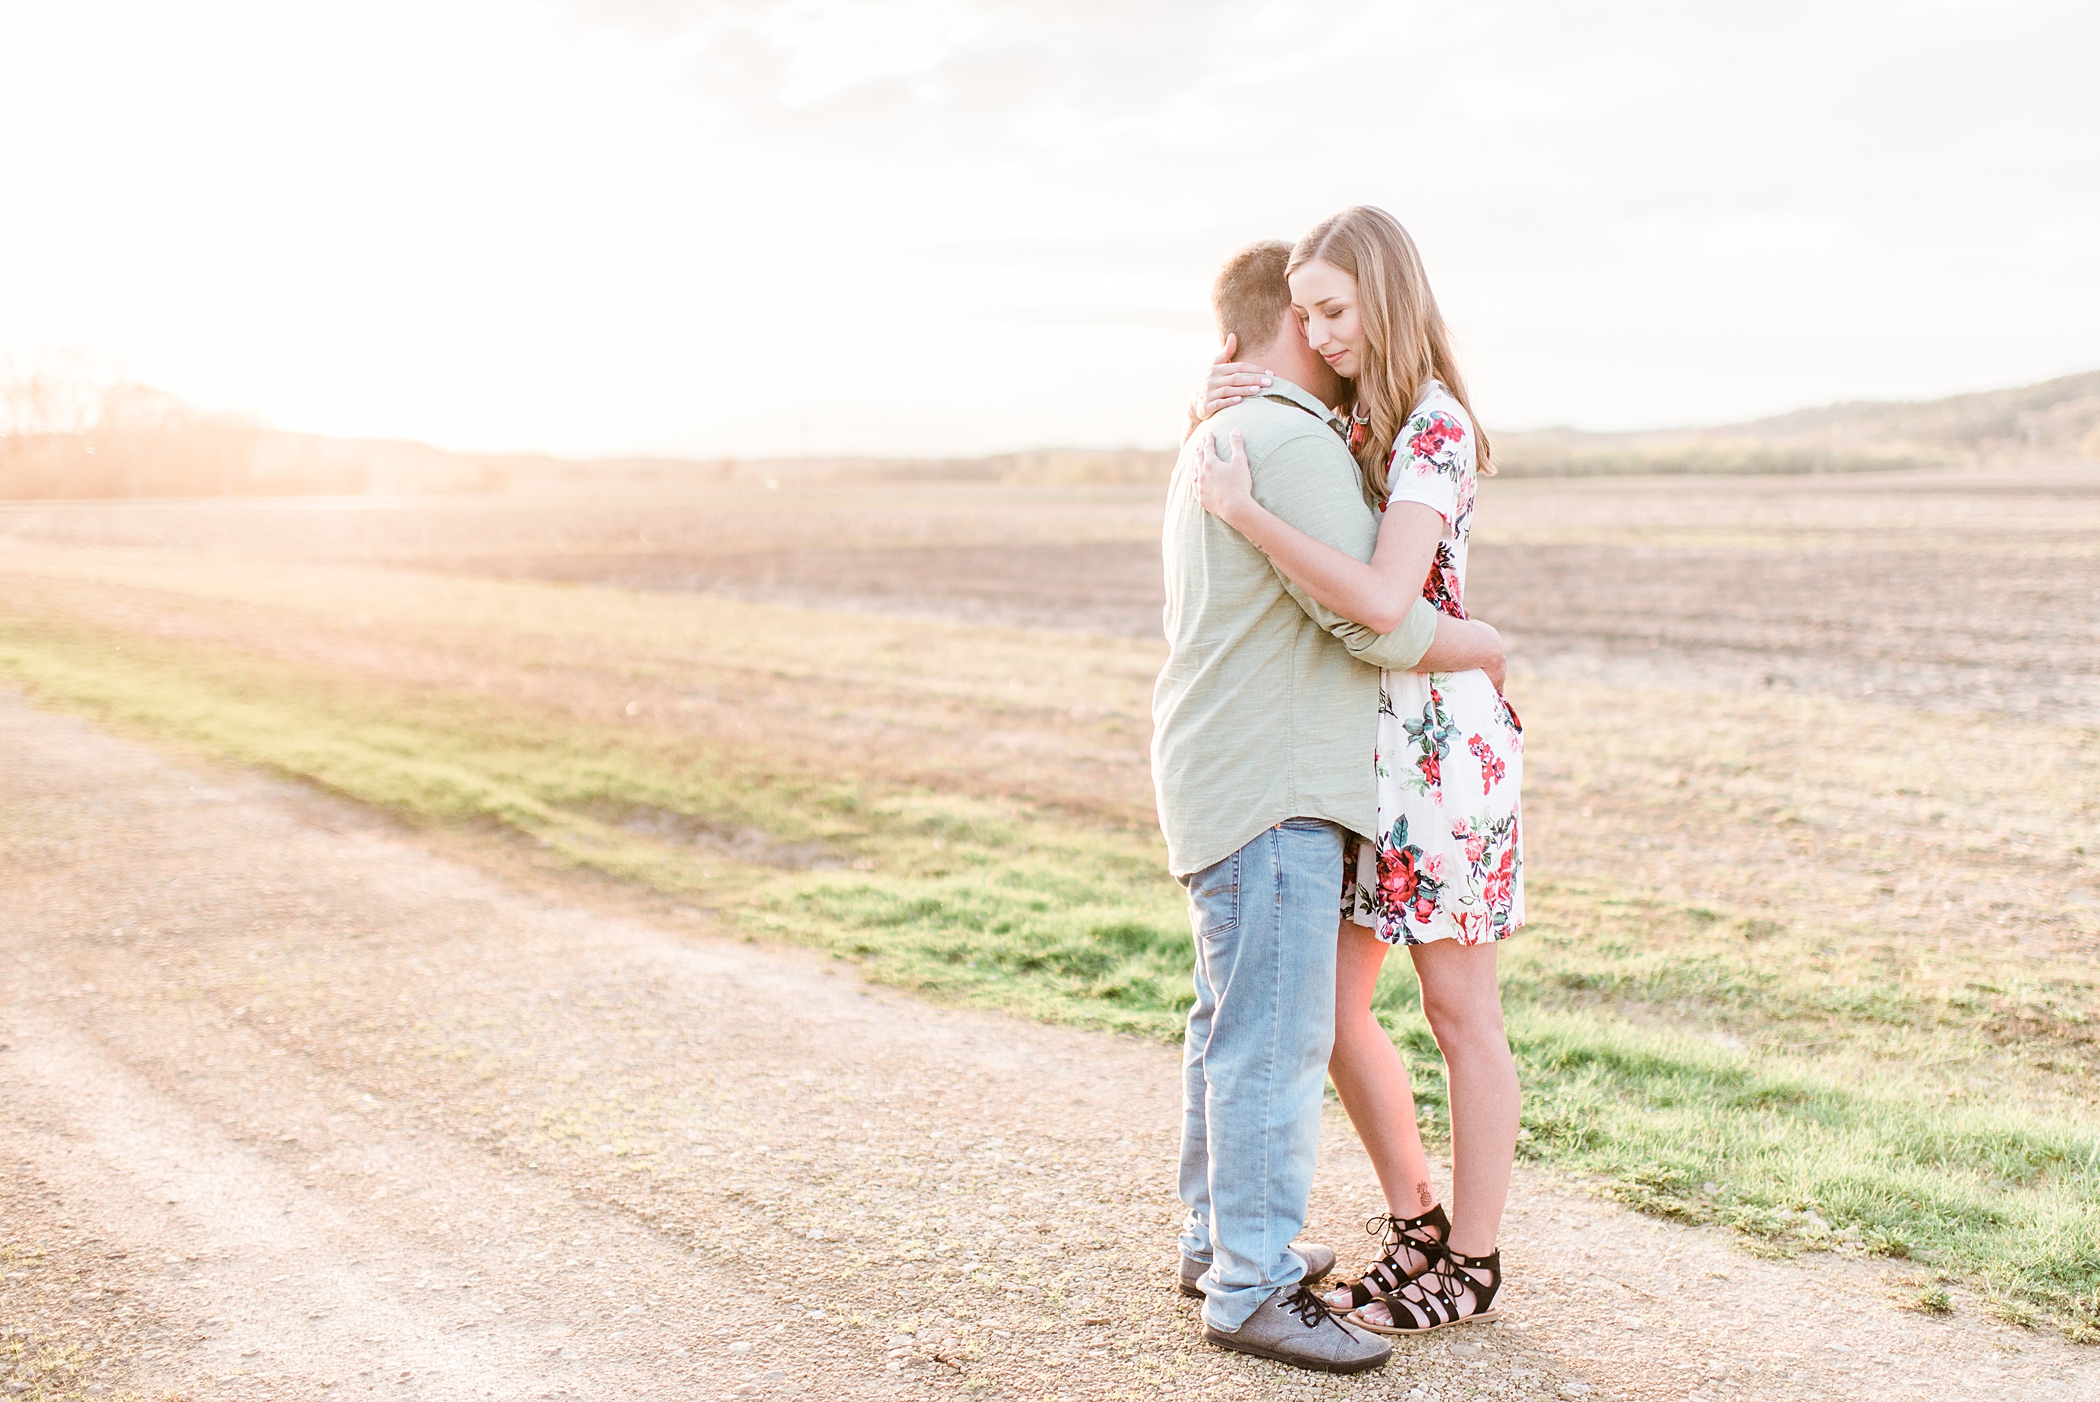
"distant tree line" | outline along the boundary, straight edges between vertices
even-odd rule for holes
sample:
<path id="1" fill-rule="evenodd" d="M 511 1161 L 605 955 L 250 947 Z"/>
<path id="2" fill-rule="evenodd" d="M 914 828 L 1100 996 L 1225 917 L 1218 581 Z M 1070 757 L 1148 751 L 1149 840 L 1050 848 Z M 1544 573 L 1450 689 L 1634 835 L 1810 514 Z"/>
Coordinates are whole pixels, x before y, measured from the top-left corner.
<path id="1" fill-rule="evenodd" d="M 0 361 L 0 499 L 66 499 L 484 491 L 502 488 L 508 478 L 500 460 L 448 453 L 418 443 L 346 440 L 277 431 L 243 416 L 202 411 L 173 395 L 135 381 L 80 351 L 57 351 Z"/>

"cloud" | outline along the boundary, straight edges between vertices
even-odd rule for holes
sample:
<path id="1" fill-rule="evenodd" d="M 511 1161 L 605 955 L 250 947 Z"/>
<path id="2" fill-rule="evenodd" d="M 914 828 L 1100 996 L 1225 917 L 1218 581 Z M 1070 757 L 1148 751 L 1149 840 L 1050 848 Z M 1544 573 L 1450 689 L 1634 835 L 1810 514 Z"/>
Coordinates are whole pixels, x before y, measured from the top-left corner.
<path id="1" fill-rule="evenodd" d="M 685 90 L 699 102 L 711 136 L 828 159 L 874 159 L 900 164 L 1029 159 L 1061 166 L 1115 158 L 1133 147 L 1188 149 L 1217 142 L 1219 125 L 1270 100 L 1344 54 L 1378 8 L 1361 0 L 1338 0 L 1308 24 L 1304 7 L 1265 0 L 1133 5 L 1103 0 L 1000 0 L 751 0 L 689 5 L 646 0 L 588 0 L 570 12 L 579 25 L 612 27 L 676 55 Z"/>

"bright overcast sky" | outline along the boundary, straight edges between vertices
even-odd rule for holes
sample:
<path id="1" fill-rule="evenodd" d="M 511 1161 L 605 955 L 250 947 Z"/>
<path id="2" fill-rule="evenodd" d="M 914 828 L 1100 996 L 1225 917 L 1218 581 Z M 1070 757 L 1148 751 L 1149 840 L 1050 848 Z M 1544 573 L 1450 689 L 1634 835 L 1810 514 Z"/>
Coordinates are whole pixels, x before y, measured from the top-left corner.
<path id="1" fill-rule="evenodd" d="M 564 453 L 976 452 L 1043 445 L 1165 445 L 1211 344 L 1206 287 L 1219 258 L 1250 238 L 1289 236 L 1351 202 L 1384 204 L 1416 233 L 1489 425 L 1615 428 L 1721 421 L 1841 398 L 1930 396 L 2100 367 L 2100 13 L 2091 0 L 1425 3 L 1067 0 L 363 0 L 356 4 L 0 0 L 0 348 L 89 347 L 187 399 L 291 428 Z"/>

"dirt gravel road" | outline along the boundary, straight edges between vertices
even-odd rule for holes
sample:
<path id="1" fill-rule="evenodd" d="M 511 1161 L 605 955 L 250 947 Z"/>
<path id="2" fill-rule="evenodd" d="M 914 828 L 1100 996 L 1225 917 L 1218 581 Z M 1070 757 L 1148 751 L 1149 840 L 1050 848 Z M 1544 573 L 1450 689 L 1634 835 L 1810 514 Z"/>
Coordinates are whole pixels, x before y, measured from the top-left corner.
<path id="1" fill-rule="evenodd" d="M 1958 1291 L 1951 1319 L 1902 1309 L 1929 1281 L 1917 1267 L 1856 1260 L 1762 1261 L 1715 1234 L 1634 1218 L 1568 1184 L 1525 1177 L 1504 1240 L 1512 1277 L 1506 1320 L 1407 1345 L 1383 1373 L 1352 1380 L 1315 1378 L 1207 1349 L 1171 1282 L 1176 1058 L 1160 1046 L 929 1005 L 858 982 L 849 967 L 804 953 L 711 938 L 704 915 L 476 863 L 302 788 L 172 760 L 0 694 L 0 1381 L 11 1396 L 514 1398 L 916 1397 L 1783 1398 L 2100 1397 L 2100 1357 L 1995 1321 Z M 1356 1259 L 1371 1178 L 1345 1122 L 1331 1115 L 1312 1229 Z"/>

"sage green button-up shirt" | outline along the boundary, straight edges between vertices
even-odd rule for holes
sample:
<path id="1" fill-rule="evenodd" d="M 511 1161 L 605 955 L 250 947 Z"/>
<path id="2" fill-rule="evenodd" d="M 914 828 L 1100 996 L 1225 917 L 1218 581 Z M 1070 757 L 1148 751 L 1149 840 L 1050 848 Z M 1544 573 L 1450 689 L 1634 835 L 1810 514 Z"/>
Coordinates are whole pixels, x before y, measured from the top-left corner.
<path id="1" fill-rule="evenodd" d="M 1187 876 L 1230 856 L 1265 828 L 1295 816 L 1327 819 L 1363 836 L 1375 829 L 1374 752 L 1380 668 L 1411 670 L 1433 642 L 1437 613 L 1420 600 L 1398 629 L 1384 636 L 1330 612 L 1285 577 L 1252 542 L 1201 508 L 1192 483 L 1204 431 L 1224 444 L 1235 427 L 1244 435 L 1257 501 L 1305 533 L 1367 562 L 1376 546 L 1378 519 L 1365 501 L 1359 468 L 1336 429 L 1340 423 L 1314 396 L 1279 378 L 1265 395 L 1222 410 L 1189 437 L 1171 478 L 1163 535 L 1169 656 L 1154 688 L 1152 766 L 1171 873 Z"/>

